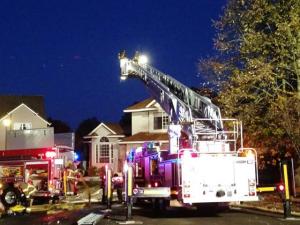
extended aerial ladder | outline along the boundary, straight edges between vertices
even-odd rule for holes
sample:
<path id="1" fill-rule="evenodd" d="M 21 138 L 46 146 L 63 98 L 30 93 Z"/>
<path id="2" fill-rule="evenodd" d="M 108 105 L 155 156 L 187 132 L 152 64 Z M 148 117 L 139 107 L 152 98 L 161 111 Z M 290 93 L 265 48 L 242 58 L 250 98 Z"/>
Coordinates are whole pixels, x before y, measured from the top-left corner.
<path id="1" fill-rule="evenodd" d="M 144 56 L 138 54 L 131 60 L 125 57 L 125 51 L 119 54 L 121 66 L 121 79 L 126 79 L 127 76 L 135 76 L 141 79 L 146 85 L 155 99 L 170 116 L 173 123 L 184 122 L 190 123 L 199 118 L 204 118 L 208 119 L 208 123 L 202 127 L 205 129 L 213 129 L 222 130 L 223 126 L 219 107 L 213 104 L 209 98 L 200 95 L 170 76 L 154 68 L 145 62 L 143 60 Z"/>
<path id="2" fill-rule="evenodd" d="M 145 60 L 146 60 L 145 56 L 138 54 L 137 52 L 133 59 L 128 59 L 124 51 L 119 54 L 121 69 L 121 79 L 125 80 L 128 77 L 136 77 L 143 81 L 148 89 L 150 90 L 151 94 L 164 110 L 170 116 L 172 124 L 169 127 L 171 133 L 175 134 L 174 139 L 178 138 L 179 132 L 181 130 L 186 133 L 190 140 L 190 144 L 195 144 L 197 140 L 199 140 L 204 137 L 210 139 L 221 139 L 226 137 L 226 135 L 223 131 L 223 122 L 219 107 L 212 103 L 210 99 L 200 95 L 177 80 L 149 65 Z M 170 149 L 174 152 L 177 150 Z"/>
<path id="3" fill-rule="evenodd" d="M 164 110 L 171 117 L 171 122 L 168 132 L 170 139 L 169 148 L 169 154 L 178 154 L 178 159 L 175 163 L 177 168 L 177 188 L 179 195 L 179 199 L 185 203 L 219 202 L 256 200 L 256 181 L 257 177 L 256 168 L 256 153 L 254 149 L 248 149 L 252 156 L 246 156 L 242 138 L 239 143 L 241 148 L 237 149 L 237 141 L 238 137 L 242 137 L 242 130 L 241 125 L 236 119 L 222 119 L 219 107 L 213 104 L 209 98 L 200 95 L 170 76 L 154 68 L 147 63 L 147 59 L 142 55 L 136 54 L 133 59 L 127 58 L 124 51 L 119 54 L 121 73 L 121 79 L 124 80 L 128 77 L 132 77 L 139 78 L 151 92 L 151 94 Z M 189 137 L 190 148 L 180 148 L 178 141 L 183 132 Z M 231 131 L 226 130 L 222 122 L 231 122 Z M 169 164 L 168 159 L 165 162 L 161 161 L 161 164 Z M 161 176 L 167 176 L 168 172 L 165 171 Z M 161 167 L 165 169 L 170 167 L 165 165 Z M 170 178 L 166 177 L 163 179 L 167 180 Z"/>

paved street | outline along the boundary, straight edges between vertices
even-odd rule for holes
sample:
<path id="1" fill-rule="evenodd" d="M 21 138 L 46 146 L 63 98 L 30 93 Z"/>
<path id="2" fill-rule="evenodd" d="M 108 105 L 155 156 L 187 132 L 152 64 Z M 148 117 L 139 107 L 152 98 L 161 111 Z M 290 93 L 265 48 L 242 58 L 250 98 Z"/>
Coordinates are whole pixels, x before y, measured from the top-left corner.
<path id="1" fill-rule="evenodd" d="M 260 224 L 280 225 L 293 224 L 299 224 L 300 222 L 299 218 L 295 220 L 284 220 L 281 215 L 262 213 L 255 211 L 228 210 L 228 211 L 216 214 L 210 214 L 206 212 L 201 213 L 193 209 L 176 208 L 168 209 L 165 213 L 158 212 L 154 212 L 149 208 L 134 208 L 133 213 L 133 220 L 138 224 L 156 225 L 160 224 L 171 225 L 178 224 L 183 225 L 187 224 L 216 225 L 224 225 L 228 224 L 233 225 L 249 224 L 253 225 Z M 105 207 L 101 206 L 92 206 L 92 207 L 79 210 L 69 211 L 57 211 L 50 215 L 43 213 L 34 213 L 22 215 L 11 216 L 7 216 L 0 219 L 0 225 L 55 225 L 53 224 L 71 225 L 75 224 L 81 218 L 91 212 L 99 212 Z M 107 217 L 99 222 L 100 225 L 121 224 L 125 221 L 125 208 L 119 205 L 114 205 L 112 212 L 109 212 Z"/>

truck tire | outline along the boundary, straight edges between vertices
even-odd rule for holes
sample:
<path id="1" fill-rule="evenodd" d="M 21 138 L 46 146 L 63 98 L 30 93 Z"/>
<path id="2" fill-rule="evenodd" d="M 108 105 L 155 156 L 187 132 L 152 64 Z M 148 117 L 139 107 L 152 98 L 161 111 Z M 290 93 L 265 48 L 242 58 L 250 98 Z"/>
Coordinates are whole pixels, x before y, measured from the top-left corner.
<path id="1" fill-rule="evenodd" d="M 20 191 L 17 188 L 13 187 L 9 187 L 5 189 L 4 189 L 2 194 L 1 197 L 1 201 L 3 205 L 7 208 L 11 207 L 16 205 L 20 199 L 21 195 Z"/>

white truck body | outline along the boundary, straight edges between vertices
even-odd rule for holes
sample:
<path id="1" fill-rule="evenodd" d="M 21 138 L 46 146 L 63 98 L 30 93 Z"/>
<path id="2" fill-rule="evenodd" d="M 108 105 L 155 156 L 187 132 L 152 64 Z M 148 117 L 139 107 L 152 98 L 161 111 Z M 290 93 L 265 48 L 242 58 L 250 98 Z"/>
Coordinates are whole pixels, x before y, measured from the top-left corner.
<path id="1" fill-rule="evenodd" d="M 199 154 L 195 157 L 188 156 L 188 154 L 184 154 L 181 160 L 182 180 L 182 199 L 184 203 L 194 203 L 217 202 L 249 201 L 258 200 L 256 193 L 256 177 L 255 158 L 251 157 L 239 157 L 235 154 Z"/>

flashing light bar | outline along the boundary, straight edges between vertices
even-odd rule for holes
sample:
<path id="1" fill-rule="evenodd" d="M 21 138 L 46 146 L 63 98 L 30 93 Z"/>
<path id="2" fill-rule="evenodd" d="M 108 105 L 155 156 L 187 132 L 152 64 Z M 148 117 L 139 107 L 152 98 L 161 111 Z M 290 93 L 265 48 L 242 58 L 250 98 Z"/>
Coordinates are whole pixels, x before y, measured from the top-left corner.
<path id="1" fill-rule="evenodd" d="M 47 151 L 45 154 L 46 157 L 49 158 L 55 158 L 56 156 L 56 152 L 52 151 Z"/>

